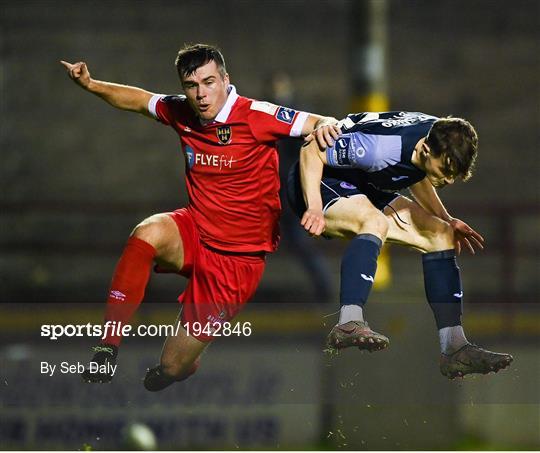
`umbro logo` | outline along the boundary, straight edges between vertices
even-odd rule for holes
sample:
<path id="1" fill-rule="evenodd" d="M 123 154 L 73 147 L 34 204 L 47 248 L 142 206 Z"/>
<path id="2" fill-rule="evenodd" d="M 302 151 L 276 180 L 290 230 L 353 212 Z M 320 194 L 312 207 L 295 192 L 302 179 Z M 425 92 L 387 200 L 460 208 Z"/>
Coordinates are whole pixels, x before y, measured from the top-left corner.
<path id="1" fill-rule="evenodd" d="M 409 177 L 407 176 L 400 176 L 396 177 L 391 177 L 392 181 L 396 182 L 403 179 L 407 179 Z"/>
<path id="2" fill-rule="evenodd" d="M 373 276 L 369 276 L 364 274 L 361 274 L 361 276 L 364 280 L 369 281 L 374 282 L 374 280 Z"/>
<path id="3" fill-rule="evenodd" d="M 121 301 L 123 301 L 126 299 L 126 295 L 123 293 L 117 290 L 111 290 L 110 295 L 111 298 Z"/>

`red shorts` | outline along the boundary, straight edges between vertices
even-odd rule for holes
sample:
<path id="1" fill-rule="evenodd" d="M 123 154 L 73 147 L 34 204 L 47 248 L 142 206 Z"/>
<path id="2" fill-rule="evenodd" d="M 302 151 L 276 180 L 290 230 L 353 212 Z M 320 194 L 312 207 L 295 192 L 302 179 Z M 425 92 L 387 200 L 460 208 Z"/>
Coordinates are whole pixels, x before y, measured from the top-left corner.
<path id="1" fill-rule="evenodd" d="M 231 320 L 253 296 L 262 277 L 265 265 L 265 259 L 264 254 L 254 256 L 230 254 L 209 249 L 201 242 L 197 227 L 190 213 L 185 207 L 169 214 L 177 224 L 183 242 L 184 262 L 180 274 L 190 279 L 186 288 L 179 298 L 179 302 L 183 304 L 181 319 L 182 325 L 189 328 L 190 335 L 202 341 L 212 341 L 214 337 L 205 333 L 195 334 L 194 330 L 200 331 L 199 327 L 212 326 L 213 323 L 223 323 Z M 194 329 L 193 323 L 201 323 Z"/>

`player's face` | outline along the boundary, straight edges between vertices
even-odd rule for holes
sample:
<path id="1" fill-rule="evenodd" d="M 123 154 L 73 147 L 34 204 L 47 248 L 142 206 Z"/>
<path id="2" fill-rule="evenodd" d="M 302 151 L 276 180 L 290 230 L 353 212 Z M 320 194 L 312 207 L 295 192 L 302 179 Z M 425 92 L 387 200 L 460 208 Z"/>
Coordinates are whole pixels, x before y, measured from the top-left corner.
<path id="1" fill-rule="evenodd" d="M 191 107 L 200 118 L 206 121 L 214 120 L 217 115 L 224 105 L 227 99 L 229 83 L 229 74 L 221 75 L 215 62 L 210 60 L 210 62 L 196 69 L 196 71 L 188 76 L 182 76 L 181 81 L 185 94 Z"/>
<path id="2" fill-rule="evenodd" d="M 427 177 L 433 186 L 437 188 L 441 188 L 447 185 L 455 183 L 456 177 L 452 173 L 449 167 L 447 160 L 445 156 L 434 157 L 433 155 L 429 154 L 425 160 L 425 168 L 424 168 Z"/>

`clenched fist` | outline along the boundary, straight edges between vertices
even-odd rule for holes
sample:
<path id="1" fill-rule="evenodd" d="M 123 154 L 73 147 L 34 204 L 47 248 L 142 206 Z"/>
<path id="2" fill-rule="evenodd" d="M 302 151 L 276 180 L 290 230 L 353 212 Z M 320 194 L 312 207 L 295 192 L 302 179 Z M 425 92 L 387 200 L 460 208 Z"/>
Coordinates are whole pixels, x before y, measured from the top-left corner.
<path id="1" fill-rule="evenodd" d="M 69 75 L 72 80 L 83 88 L 87 88 L 90 83 L 91 79 L 86 63 L 82 62 L 78 62 L 74 64 L 69 63 L 65 61 L 60 61 L 60 63 L 66 67 Z"/>

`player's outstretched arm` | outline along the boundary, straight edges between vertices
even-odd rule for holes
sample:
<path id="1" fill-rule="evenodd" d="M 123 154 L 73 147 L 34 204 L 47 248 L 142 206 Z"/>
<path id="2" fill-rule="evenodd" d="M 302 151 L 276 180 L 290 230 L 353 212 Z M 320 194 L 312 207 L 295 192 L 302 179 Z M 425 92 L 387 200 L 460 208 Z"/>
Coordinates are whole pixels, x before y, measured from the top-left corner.
<path id="1" fill-rule="evenodd" d="M 310 142 L 316 140 L 319 146 L 324 149 L 328 146 L 332 146 L 339 136 L 340 132 L 337 119 L 332 117 L 326 117 L 310 114 L 306 120 L 302 130 L 302 134 L 305 138 L 306 142 Z"/>
<path id="2" fill-rule="evenodd" d="M 148 102 L 154 94 L 139 88 L 96 80 L 92 78 L 85 62 L 78 62 L 73 64 L 65 61 L 59 61 L 67 70 L 69 77 L 78 85 L 82 88 L 98 96 L 113 106 L 120 109 L 139 113 L 152 117 L 148 110 Z"/>
<path id="3" fill-rule="evenodd" d="M 444 205 L 437 194 L 436 190 L 426 177 L 422 180 L 409 188 L 416 201 L 427 211 L 449 223 L 452 227 L 454 231 L 454 240 L 456 252 L 459 255 L 464 247 L 472 254 L 477 250 L 483 250 L 484 246 L 484 238 L 477 232 L 467 224 L 461 220 L 453 217 L 448 213 Z"/>
<path id="4" fill-rule="evenodd" d="M 300 170 L 302 190 L 307 209 L 301 220 L 301 224 L 310 235 L 319 236 L 324 232 L 325 224 L 320 187 L 322 176 L 324 166 L 326 162 L 326 155 L 319 145 L 316 139 L 304 145 L 300 152 Z"/>

